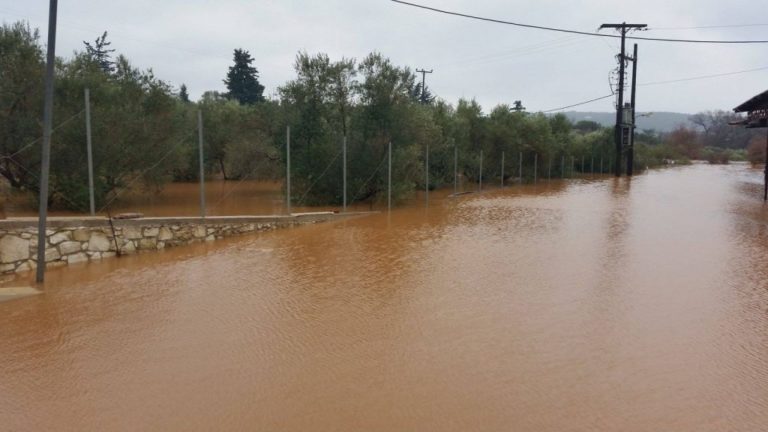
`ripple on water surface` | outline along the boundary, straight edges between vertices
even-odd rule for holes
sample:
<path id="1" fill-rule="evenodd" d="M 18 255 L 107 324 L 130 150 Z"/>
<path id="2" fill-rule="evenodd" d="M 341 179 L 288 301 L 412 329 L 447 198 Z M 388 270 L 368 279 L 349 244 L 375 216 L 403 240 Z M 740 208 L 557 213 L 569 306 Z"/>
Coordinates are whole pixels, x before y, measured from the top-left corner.
<path id="1" fill-rule="evenodd" d="M 8 430 L 446 430 L 587 431 L 598 430 L 757 431 L 768 424 L 768 211 L 759 200 L 760 173 L 745 166 L 715 167 L 698 165 L 644 174 L 630 180 L 609 178 L 519 186 L 445 200 L 435 193 L 429 209 L 410 207 L 375 216 L 233 239 L 51 271 L 44 294 L 0 304 L 0 420 Z"/>

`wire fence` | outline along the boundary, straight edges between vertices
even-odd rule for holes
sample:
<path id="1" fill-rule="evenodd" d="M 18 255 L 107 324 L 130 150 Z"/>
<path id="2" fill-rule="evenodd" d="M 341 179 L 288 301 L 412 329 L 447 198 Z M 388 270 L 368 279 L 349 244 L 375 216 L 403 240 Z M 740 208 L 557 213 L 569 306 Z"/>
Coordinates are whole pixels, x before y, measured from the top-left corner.
<path id="1" fill-rule="evenodd" d="M 286 167 L 285 157 L 262 154 L 250 162 L 250 168 L 233 180 L 209 179 L 215 172 L 214 155 L 203 154 L 203 159 L 195 161 L 207 171 L 208 183 L 223 183 L 224 189 L 208 191 L 198 201 L 199 191 L 206 183 L 172 181 L 161 188 L 149 189 L 145 183 L 146 174 L 155 171 L 167 173 L 170 169 L 167 162 L 180 154 L 196 155 L 198 146 L 205 146 L 208 139 L 203 131 L 196 127 L 187 138 L 168 145 L 144 167 L 125 173 L 111 184 L 117 185 L 101 195 L 97 213 L 133 212 L 161 216 L 199 214 L 204 215 L 285 213 L 293 210 L 289 203 L 295 203 L 298 210 L 359 208 L 364 205 L 370 208 L 406 201 L 424 195 L 424 205 L 429 205 L 429 190 L 444 190 L 440 196 L 508 187 L 549 184 L 556 180 L 599 178 L 613 169 L 613 154 L 594 150 L 578 157 L 566 147 L 559 151 L 542 152 L 527 150 L 515 152 L 496 149 L 466 149 L 446 142 L 424 147 L 422 154 L 406 154 L 394 143 L 396 158 L 386 151 L 382 157 L 366 156 L 365 165 L 357 165 L 358 161 L 345 150 L 346 139 L 325 163 L 317 163 L 313 171 L 293 174 Z M 83 192 L 74 197 L 71 183 L 68 189 L 52 184 L 50 201 L 59 201 L 66 214 L 90 214 Z M 40 140 L 36 139 L 5 155 L 0 155 L 0 163 L 12 165 L 38 183 L 40 179 L 34 166 L 27 166 L 19 156 L 37 151 Z M 73 152 L 72 148 L 57 149 L 55 135 L 75 126 L 74 122 L 86 111 L 82 109 L 54 127 L 52 151 L 55 157 L 57 151 Z M 30 215 L 34 207 L 17 203 L 6 215 Z M 331 189 L 330 198 L 324 203 L 311 198 L 321 184 L 324 190 Z M 72 170 L 87 170 L 102 176 L 110 176 L 97 166 L 73 167 Z M 10 195 L 26 196 L 30 203 L 34 200 L 35 188 Z M 93 196 L 92 181 L 82 181 L 77 190 L 86 190 Z M 288 154 L 289 135 L 282 145 Z M 287 189 L 289 175 L 294 190 Z M 126 149 L 119 157 L 131 157 Z M 52 172 L 52 178 L 64 177 L 59 173 Z M 83 141 L 82 154 L 87 151 Z"/>

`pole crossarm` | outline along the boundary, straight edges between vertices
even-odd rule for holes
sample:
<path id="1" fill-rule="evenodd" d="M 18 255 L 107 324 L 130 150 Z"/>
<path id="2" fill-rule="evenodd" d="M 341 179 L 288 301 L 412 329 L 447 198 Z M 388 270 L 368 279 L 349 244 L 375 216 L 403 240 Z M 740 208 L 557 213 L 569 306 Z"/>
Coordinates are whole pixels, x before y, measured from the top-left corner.
<path id="1" fill-rule="evenodd" d="M 426 91 L 425 78 L 426 74 L 430 74 L 433 73 L 433 69 L 428 70 L 424 69 L 416 69 L 416 72 L 422 74 L 422 82 L 420 99 L 422 104 L 426 104 Z"/>

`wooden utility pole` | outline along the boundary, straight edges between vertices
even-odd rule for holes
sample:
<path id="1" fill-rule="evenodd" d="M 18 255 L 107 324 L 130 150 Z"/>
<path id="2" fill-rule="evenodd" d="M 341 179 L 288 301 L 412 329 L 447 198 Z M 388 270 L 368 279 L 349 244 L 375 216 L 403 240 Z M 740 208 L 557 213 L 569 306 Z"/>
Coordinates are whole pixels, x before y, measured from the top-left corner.
<path id="1" fill-rule="evenodd" d="M 627 33 L 633 29 L 641 29 L 647 27 L 647 24 L 632 24 L 622 23 L 620 24 L 602 24 L 599 29 L 610 28 L 618 29 L 621 35 L 621 48 L 619 56 L 619 82 L 617 108 L 615 132 L 616 157 L 615 166 L 615 176 L 621 176 L 621 161 L 623 134 L 622 126 L 623 122 L 623 114 L 624 104 L 623 97 L 624 85 L 625 63 L 626 59 L 625 52 L 625 38 Z"/>
<path id="2" fill-rule="evenodd" d="M 630 103 L 632 112 L 631 116 L 630 135 L 629 143 L 627 151 L 627 176 L 633 176 L 634 152 L 636 121 L 636 88 L 638 45 L 634 44 L 632 63 L 633 61 L 632 70 L 631 99 Z"/>
<path id="3" fill-rule="evenodd" d="M 422 104 L 426 104 L 426 93 L 425 78 L 426 74 L 430 74 L 433 73 L 433 69 L 427 70 L 429 71 L 422 69 L 417 69 L 416 72 L 422 74 L 422 79 L 421 94 L 420 98 Z"/>

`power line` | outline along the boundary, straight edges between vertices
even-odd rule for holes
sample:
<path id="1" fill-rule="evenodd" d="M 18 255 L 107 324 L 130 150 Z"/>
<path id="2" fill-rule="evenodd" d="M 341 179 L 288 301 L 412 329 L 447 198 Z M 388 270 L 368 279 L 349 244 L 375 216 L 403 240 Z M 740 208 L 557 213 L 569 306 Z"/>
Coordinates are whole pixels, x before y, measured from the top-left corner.
<path id="1" fill-rule="evenodd" d="M 613 97 L 615 95 L 613 94 L 609 94 L 611 95 L 607 95 L 600 97 L 580 102 L 574 104 L 561 107 L 553 109 L 542 111 L 539 112 L 543 113 L 548 113 L 562 110 L 578 106 L 583 105 L 601 100 Z"/>
<path id="2" fill-rule="evenodd" d="M 646 86 L 667 84 L 681 82 L 719 77 L 759 71 L 768 70 L 768 66 L 758 68 L 738 71 L 691 77 L 678 79 L 659 81 L 644 83 L 638 83 L 637 86 Z M 590 103 L 611 97 L 614 95 L 612 94 L 597 98 L 558 108 L 542 111 L 542 113 L 547 113 L 557 111 Z"/>
<path id="3" fill-rule="evenodd" d="M 445 67 L 450 67 L 458 65 L 465 66 L 475 64 L 483 64 L 501 61 L 511 58 L 518 58 L 525 55 L 534 54 L 554 49 L 560 49 L 576 43 L 581 43 L 587 37 L 581 36 L 567 36 L 565 37 L 546 41 L 524 46 L 512 47 L 492 53 L 457 59 L 448 63 L 439 64 L 436 66 Z"/>
<path id="4" fill-rule="evenodd" d="M 740 74 L 764 70 L 768 70 L 768 66 L 758 68 L 738 71 L 715 74 L 698 76 L 678 79 L 659 81 L 638 84 L 638 86 L 647 86 L 664 84 L 680 82 L 711 78 L 725 76 Z"/>
<path id="5" fill-rule="evenodd" d="M 400 0 L 389 0 L 391 1 L 400 4 L 426 10 L 443 14 L 483 21 L 520 27 L 542 30 L 599 37 L 622 38 L 619 35 L 604 34 L 537 25 L 519 23 L 491 18 L 450 11 L 408 2 Z M 767 44 L 768 40 L 702 40 L 686 39 L 656 38 L 633 36 L 634 37 L 626 36 L 627 39 L 641 40 L 663 42 L 690 43 L 721 44 Z"/>
<path id="6" fill-rule="evenodd" d="M 649 30 L 684 30 L 703 29 L 726 28 L 734 28 L 755 27 L 768 26 L 768 24 L 735 24 L 731 25 L 713 25 L 703 26 L 681 27 L 657 27 L 649 28 Z"/>

